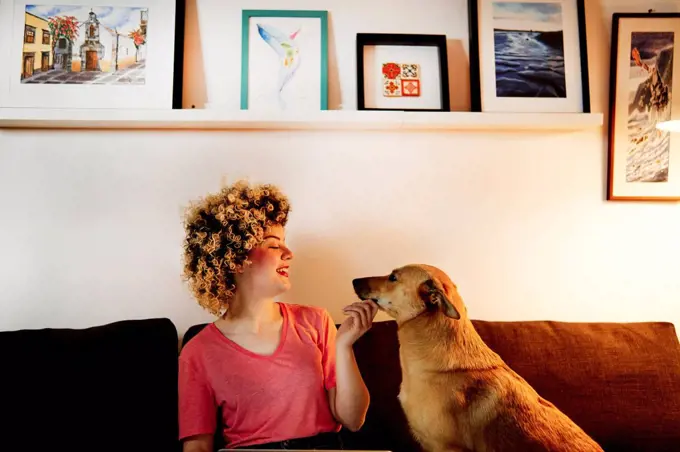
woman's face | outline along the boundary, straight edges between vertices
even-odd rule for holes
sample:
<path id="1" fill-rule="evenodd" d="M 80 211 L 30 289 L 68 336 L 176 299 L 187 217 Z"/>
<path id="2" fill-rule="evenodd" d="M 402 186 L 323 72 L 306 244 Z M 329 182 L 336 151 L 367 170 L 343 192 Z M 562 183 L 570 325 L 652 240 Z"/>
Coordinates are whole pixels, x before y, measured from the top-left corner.
<path id="1" fill-rule="evenodd" d="M 288 271 L 293 255 L 291 251 L 285 244 L 285 229 L 279 225 L 275 225 L 265 230 L 264 241 L 257 247 L 250 251 L 249 260 L 253 263 L 247 267 L 237 282 L 237 286 L 247 290 L 251 294 L 258 297 L 274 297 L 290 289 Z"/>

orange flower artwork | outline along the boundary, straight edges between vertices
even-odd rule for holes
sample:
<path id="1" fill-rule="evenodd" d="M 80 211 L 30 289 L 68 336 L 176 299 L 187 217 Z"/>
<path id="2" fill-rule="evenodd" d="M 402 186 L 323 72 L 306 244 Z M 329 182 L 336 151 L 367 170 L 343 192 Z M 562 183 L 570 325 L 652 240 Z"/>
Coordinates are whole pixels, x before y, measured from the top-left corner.
<path id="1" fill-rule="evenodd" d="M 421 92 L 420 77 L 420 67 L 418 64 L 408 63 L 387 62 L 382 64 L 383 84 L 383 96 L 388 97 L 419 97 Z"/>

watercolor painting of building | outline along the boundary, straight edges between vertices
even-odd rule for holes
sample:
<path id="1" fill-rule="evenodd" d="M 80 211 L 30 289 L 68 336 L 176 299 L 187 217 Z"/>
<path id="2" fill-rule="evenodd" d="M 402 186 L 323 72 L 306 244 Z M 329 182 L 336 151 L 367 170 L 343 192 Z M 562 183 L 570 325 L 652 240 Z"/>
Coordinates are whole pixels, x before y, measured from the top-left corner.
<path id="1" fill-rule="evenodd" d="M 26 5 L 26 25 L 45 31 L 45 36 L 50 38 L 49 50 L 41 48 L 41 59 L 48 52 L 50 59 L 36 70 L 35 56 L 32 60 L 24 42 L 24 60 L 22 66 L 22 83 L 81 84 L 144 84 L 147 52 L 148 20 L 149 11 L 145 8 L 125 7 L 98 7 Z M 32 64 L 33 70 L 27 70 Z"/>
<path id="2" fill-rule="evenodd" d="M 47 20 L 41 17 L 26 13 L 24 29 L 22 60 L 22 77 L 29 77 L 38 72 L 46 72 L 52 67 L 53 63 L 52 40 L 49 25 Z"/>

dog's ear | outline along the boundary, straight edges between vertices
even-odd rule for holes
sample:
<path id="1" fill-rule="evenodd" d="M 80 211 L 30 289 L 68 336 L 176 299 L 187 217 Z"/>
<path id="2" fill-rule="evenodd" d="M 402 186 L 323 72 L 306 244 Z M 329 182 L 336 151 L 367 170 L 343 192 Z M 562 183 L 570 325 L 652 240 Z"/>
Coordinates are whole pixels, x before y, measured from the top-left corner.
<path id="1" fill-rule="evenodd" d="M 420 296 L 428 307 L 441 309 L 445 315 L 453 319 L 460 319 L 460 314 L 453 304 L 441 283 L 433 279 L 429 279 L 420 286 Z"/>

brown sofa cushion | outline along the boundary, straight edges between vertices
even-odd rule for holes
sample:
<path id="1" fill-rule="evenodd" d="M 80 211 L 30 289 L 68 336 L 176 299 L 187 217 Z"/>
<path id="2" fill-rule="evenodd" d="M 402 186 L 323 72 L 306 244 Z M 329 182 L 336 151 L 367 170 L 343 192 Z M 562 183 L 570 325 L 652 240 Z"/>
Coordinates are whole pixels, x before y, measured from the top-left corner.
<path id="1" fill-rule="evenodd" d="M 554 403 L 603 446 L 606 451 L 680 451 L 680 347 L 674 326 L 670 323 L 573 323 L 538 321 L 532 322 L 490 322 L 476 321 L 475 326 L 482 337 L 514 370 L 525 378 L 539 393 Z"/>
<path id="2" fill-rule="evenodd" d="M 512 368 L 526 379 L 540 394 L 554 403 L 600 443 L 606 452 L 625 451 L 680 451 L 680 347 L 674 326 L 669 323 L 575 323 L 540 321 L 508 322 L 473 321 L 482 337 Z M 413 450 L 418 447 L 411 438 L 397 399 L 401 378 L 395 322 L 377 322 L 355 346 L 357 360 L 371 394 L 372 400 L 365 426 L 360 432 L 345 435 L 350 448 L 390 449 L 396 452 Z"/>

